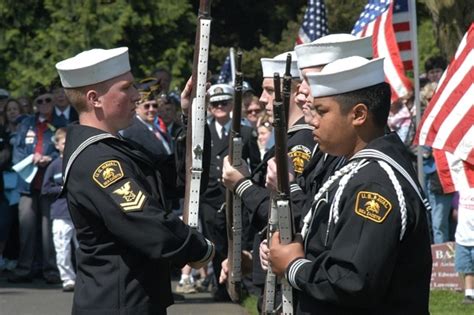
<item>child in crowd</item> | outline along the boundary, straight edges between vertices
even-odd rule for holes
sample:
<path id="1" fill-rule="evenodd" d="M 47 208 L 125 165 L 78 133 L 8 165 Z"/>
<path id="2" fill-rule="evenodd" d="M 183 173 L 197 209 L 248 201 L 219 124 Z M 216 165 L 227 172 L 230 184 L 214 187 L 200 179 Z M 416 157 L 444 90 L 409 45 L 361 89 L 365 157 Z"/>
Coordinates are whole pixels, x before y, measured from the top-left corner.
<path id="1" fill-rule="evenodd" d="M 458 222 L 455 235 L 456 246 L 455 251 L 455 267 L 456 271 L 462 274 L 464 278 L 465 296 L 462 304 L 474 304 L 474 189 L 467 189 L 459 191 L 458 214 Z"/>
<path id="2" fill-rule="evenodd" d="M 56 257 L 57 265 L 59 270 L 64 292 L 70 292 L 74 291 L 76 275 L 71 260 L 71 240 L 73 240 L 77 248 L 77 241 L 75 237 L 75 230 L 68 209 L 66 197 L 58 197 L 61 191 L 63 185 L 62 172 L 62 164 L 66 135 L 66 128 L 60 128 L 56 130 L 54 138 L 56 148 L 61 155 L 53 161 L 48 167 L 45 173 L 42 189 L 42 194 L 50 196 L 56 199 L 51 206 L 51 219 L 53 220 L 52 227 L 53 239 L 56 252 Z"/>

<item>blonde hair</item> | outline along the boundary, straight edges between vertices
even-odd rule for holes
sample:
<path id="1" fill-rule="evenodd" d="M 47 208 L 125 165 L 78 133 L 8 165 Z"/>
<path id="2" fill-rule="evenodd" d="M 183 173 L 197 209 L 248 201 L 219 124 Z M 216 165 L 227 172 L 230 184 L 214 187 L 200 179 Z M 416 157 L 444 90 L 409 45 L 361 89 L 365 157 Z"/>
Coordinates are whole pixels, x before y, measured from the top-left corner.
<path id="1" fill-rule="evenodd" d="M 65 138 L 67 133 L 67 129 L 65 127 L 61 127 L 56 130 L 54 136 L 54 141 L 57 142 L 61 139 Z"/>
<path id="2" fill-rule="evenodd" d="M 428 104 L 435 93 L 438 83 L 434 82 L 429 82 L 431 83 L 428 83 L 421 89 L 420 94 L 420 102 L 423 108 L 425 108 Z"/>
<path id="3" fill-rule="evenodd" d="M 74 88 L 64 88 L 65 95 L 73 107 L 79 114 L 83 112 L 87 112 L 88 110 L 86 95 L 89 90 L 95 90 L 101 94 L 106 92 L 110 85 L 109 80 L 97 84 Z"/>

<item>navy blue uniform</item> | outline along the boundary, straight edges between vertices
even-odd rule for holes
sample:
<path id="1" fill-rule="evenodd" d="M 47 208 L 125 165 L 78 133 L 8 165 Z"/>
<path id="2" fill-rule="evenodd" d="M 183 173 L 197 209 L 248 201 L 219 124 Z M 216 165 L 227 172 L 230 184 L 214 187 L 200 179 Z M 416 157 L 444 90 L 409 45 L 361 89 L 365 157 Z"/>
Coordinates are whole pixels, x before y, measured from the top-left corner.
<path id="1" fill-rule="evenodd" d="M 125 141 L 95 128 L 77 125 L 68 127 L 64 161 L 65 187 L 70 211 L 77 233 L 79 247 L 76 253 L 78 266 L 73 309 L 73 314 L 101 315 L 108 314 L 162 314 L 166 312 L 166 307 L 173 303 L 170 285 L 170 268 L 172 264 L 179 266 L 191 261 L 208 260 L 213 247 L 201 234 L 185 225 L 180 219 L 172 214 L 165 206 L 162 184 L 159 172 L 154 168 L 153 163 L 147 156 Z"/>

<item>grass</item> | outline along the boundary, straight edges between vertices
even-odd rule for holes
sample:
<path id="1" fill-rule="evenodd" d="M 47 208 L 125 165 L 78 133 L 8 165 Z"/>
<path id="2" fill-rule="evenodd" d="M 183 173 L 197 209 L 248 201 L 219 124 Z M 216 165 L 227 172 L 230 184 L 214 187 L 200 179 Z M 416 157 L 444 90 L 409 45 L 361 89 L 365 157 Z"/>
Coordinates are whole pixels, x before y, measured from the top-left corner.
<path id="1" fill-rule="evenodd" d="M 470 315 L 474 314 L 474 305 L 465 305 L 461 304 L 463 297 L 463 293 L 453 291 L 433 290 L 430 296 L 430 311 L 431 315 Z M 242 305 L 250 315 L 258 315 L 257 308 L 257 297 L 250 295 L 243 301 Z"/>

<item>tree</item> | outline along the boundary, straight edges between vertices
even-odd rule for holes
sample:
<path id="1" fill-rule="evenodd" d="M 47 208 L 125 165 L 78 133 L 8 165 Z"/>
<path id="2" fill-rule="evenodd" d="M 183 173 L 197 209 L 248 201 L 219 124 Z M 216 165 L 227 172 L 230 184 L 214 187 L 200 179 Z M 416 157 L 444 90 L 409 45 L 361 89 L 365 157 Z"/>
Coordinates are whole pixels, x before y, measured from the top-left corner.
<path id="1" fill-rule="evenodd" d="M 88 0 L 74 1 L 46 0 L 42 1 L 26 0 L 21 2 L 5 1 L 0 3 L 0 19 L 1 23 L 0 42 L 0 69 L 4 75 L 0 80 L 0 84 L 18 94 L 28 94 L 38 85 L 48 86 L 58 79 L 54 65 L 59 61 L 72 56 L 86 49 L 129 46 L 133 70 L 137 77 L 143 77 L 159 66 L 168 68 L 180 79 L 183 73 L 189 70 L 188 61 L 193 49 L 186 37 L 193 38 L 195 14 L 190 10 L 191 6 L 186 0 L 177 0 L 170 2 L 165 0 L 103 1 Z"/>
<path id="2" fill-rule="evenodd" d="M 431 13 L 436 39 L 437 46 L 440 48 L 441 54 L 445 56 L 448 60 L 452 59 L 463 36 L 468 29 L 470 25 L 474 20 L 474 12 L 472 0 L 421 0 L 426 6 Z"/>

